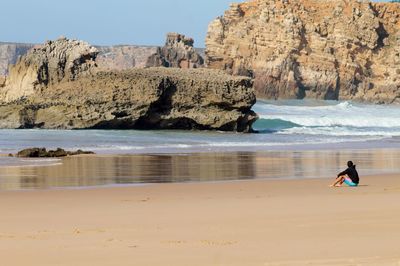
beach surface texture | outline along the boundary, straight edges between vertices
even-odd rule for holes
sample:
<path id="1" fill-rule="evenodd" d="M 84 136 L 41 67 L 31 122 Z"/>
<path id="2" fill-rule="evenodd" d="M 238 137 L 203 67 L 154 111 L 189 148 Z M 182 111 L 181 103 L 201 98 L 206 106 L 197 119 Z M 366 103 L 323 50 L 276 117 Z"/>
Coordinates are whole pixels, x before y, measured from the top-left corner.
<path id="1" fill-rule="evenodd" d="M 400 265 L 400 180 L 398 175 L 365 176 L 359 188 L 328 188 L 330 179 L 278 180 L 258 180 L 206 183 L 183 183 L 144 185 L 121 187 L 82 189 L 19 191 L 0 191 L 0 248 L 2 265 L 203 265 Z"/>

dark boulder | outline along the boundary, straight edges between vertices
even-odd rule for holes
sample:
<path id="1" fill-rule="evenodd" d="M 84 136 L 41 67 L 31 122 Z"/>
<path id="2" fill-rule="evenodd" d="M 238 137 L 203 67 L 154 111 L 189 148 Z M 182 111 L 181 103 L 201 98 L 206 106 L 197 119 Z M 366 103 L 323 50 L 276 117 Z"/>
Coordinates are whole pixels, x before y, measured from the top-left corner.
<path id="1" fill-rule="evenodd" d="M 74 155 L 90 154 L 94 154 L 94 152 L 88 151 L 84 151 L 80 150 L 74 151 L 73 152 L 64 150 L 65 149 L 58 148 L 55 150 L 48 150 L 45 148 L 28 148 L 18 152 L 15 157 L 32 158 L 46 158 L 53 157 L 51 158 L 58 157 L 64 157 Z"/>

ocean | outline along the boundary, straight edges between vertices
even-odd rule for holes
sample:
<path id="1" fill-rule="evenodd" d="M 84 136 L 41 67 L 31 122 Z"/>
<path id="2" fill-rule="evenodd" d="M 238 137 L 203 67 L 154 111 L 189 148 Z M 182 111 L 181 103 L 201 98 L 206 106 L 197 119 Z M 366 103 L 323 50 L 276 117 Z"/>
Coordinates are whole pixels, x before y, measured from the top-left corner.
<path id="1" fill-rule="evenodd" d="M 0 189 L 48 188 L 167 182 L 213 181 L 264 178 L 305 178 L 332 177 L 345 166 L 347 160 L 354 160 L 363 174 L 400 173 L 400 106 L 363 104 L 350 102 L 320 101 L 258 101 L 253 109 L 261 118 L 253 125 L 257 133 L 238 133 L 205 131 L 153 130 L 148 131 L 126 130 L 0 130 L 0 154 L 15 153 L 19 150 L 30 147 L 62 148 L 70 150 L 80 149 L 93 151 L 101 156 L 96 158 L 60 159 L 28 159 L 0 157 Z"/>
<path id="2" fill-rule="evenodd" d="M 72 131 L 60 130 L 0 130 L 0 153 L 4 154 L 13 153 L 21 149 L 29 147 L 40 147 L 90 150 L 102 154 L 175 153 L 201 152 L 253 151 L 288 150 L 344 149 L 365 148 L 400 148 L 400 106 L 372 105 L 344 102 L 316 101 L 291 101 L 259 101 L 253 108 L 260 118 L 255 124 L 253 128 L 259 132 L 253 134 L 199 131 L 184 131 L 170 130 L 166 131 L 110 130 L 76 130 Z"/>

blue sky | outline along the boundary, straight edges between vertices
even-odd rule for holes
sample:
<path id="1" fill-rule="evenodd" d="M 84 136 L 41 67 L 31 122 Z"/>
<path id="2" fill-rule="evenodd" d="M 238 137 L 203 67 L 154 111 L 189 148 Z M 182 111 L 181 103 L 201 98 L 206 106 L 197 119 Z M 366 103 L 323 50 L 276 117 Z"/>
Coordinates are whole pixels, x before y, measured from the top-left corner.
<path id="1" fill-rule="evenodd" d="M 166 32 L 179 32 L 194 38 L 196 46 L 203 46 L 208 23 L 226 10 L 232 0 L 115 0 L 66 0 L 62 1 L 56 0 L 2 0 L 0 20 L 0 41 L 41 43 L 48 39 L 54 39 L 62 35 L 71 38 L 83 39 L 93 44 L 109 45 L 114 44 L 138 44 L 159 45 L 163 44 Z"/>
<path id="2" fill-rule="evenodd" d="M 166 32 L 177 32 L 185 34 L 195 39 L 195 46 L 203 47 L 208 23 L 218 16 L 223 14 L 233 0 L 111 0 L 1 0 L 0 31 L 0 41 L 41 43 L 49 39 L 54 39 L 62 35 L 67 37 L 85 40 L 93 44 L 103 45 L 122 44 L 136 44 L 159 45 L 163 44 Z M 244 2 L 240 0 L 233 2 Z"/>

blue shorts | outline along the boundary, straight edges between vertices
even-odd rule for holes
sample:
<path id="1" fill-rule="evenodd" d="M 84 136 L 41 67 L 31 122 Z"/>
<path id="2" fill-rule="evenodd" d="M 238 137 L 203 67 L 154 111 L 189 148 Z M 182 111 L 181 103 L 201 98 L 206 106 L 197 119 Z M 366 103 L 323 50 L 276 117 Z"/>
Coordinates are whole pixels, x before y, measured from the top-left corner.
<path id="1" fill-rule="evenodd" d="M 353 182 L 352 181 L 350 178 L 345 178 L 344 181 L 345 184 L 351 187 L 356 187 L 359 185 Z"/>

